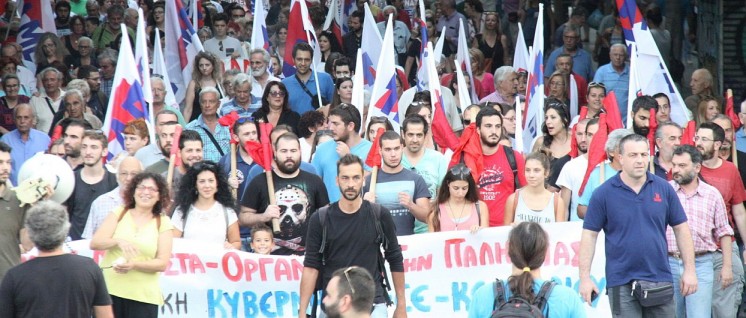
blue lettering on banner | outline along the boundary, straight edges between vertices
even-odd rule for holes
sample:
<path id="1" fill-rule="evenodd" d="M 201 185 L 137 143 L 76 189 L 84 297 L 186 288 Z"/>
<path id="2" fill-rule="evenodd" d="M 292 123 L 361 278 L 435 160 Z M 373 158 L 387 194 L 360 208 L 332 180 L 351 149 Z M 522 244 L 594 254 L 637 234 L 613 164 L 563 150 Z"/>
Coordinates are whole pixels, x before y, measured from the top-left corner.
<path id="1" fill-rule="evenodd" d="M 207 293 L 208 317 L 212 318 L 217 317 L 225 317 L 238 318 L 241 307 L 243 307 L 243 314 L 239 317 L 283 317 L 290 314 L 298 312 L 300 300 L 300 295 L 296 292 L 278 291 L 265 293 L 259 296 L 255 293 L 250 291 L 238 292 L 230 292 L 219 289 L 209 289 Z"/>

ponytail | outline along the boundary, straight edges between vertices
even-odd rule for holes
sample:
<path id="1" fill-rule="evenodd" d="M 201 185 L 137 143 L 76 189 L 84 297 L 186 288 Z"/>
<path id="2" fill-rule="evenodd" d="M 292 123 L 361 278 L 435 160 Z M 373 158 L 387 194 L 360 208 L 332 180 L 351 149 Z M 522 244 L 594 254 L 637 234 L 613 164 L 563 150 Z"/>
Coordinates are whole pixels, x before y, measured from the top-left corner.
<path id="1" fill-rule="evenodd" d="M 534 279 L 530 271 L 540 268 L 544 262 L 548 245 L 548 235 L 538 223 L 532 222 L 522 222 L 515 226 L 511 231 L 509 235 L 509 242 L 508 253 L 514 267 L 524 270 L 518 275 L 513 275 L 508 278 L 509 289 L 513 295 L 522 297 L 531 302 L 533 302 L 536 295 L 533 289 Z"/>

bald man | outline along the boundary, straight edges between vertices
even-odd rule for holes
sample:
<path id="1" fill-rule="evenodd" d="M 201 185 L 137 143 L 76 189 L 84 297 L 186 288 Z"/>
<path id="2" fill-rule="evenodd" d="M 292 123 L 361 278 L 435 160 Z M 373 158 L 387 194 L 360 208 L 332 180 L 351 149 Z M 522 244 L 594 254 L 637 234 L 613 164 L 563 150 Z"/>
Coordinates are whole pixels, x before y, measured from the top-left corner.
<path id="1" fill-rule="evenodd" d="M 133 177 L 144 170 L 142 163 L 135 157 L 129 156 L 122 159 L 118 167 L 116 176 L 118 184 L 118 187 L 108 192 L 101 195 L 92 202 L 89 214 L 82 235 L 82 239 L 91 239 L 94 233 L 103 222 L 106 217 L 118 207 L 123 204 L 123 194 L 129 183 Z"/>
<path id="2" fill-rule="evenodd" d="M 12 130 L 0 138 L 0 141 L 4 142 L 10 146 L 13 150 L 11 153 L 12 165 L 10 180 L 13 185 L 18 185 L 17 179 L 20 168 L 23 164 L 27 160 L 39 152 L 45 152 L 50 142 L 49 136 L 45 133 L 38 130 L 34 129 L 36 122 L 36 115 L 34 109 L 28 104 L 18 104 L 13 110 L 13 119 L 16 129 Z"/>
<path id="3" fill-rule="evenodd" d="M 693 71 L 689 85 L 693 94 L 685 99 L 685 103 L 688 109 L 694 114 L 696 114 L 698 105 L 702 97 L 707 96 L 711 96 L 715 97 L 720 105 L 723 105 L 721 96 L 714 91 L 714 82 L 713 77 L 709 70 L 703 68 Z"/>

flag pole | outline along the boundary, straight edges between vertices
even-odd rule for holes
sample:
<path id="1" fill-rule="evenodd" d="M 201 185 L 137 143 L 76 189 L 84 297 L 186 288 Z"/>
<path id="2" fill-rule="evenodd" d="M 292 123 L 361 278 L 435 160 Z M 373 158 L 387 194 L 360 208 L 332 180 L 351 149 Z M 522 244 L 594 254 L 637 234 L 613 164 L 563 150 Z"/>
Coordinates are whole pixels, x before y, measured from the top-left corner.
<path id="1" fill-rule="evenodd" d="M 270 205 L 277 205 L 275 194 L 275 190 L 272 174 L 272 169 L 267 169 L 265 173 L 267 183 Z M 279 234 L 280 230 L 279 219 L 273 217 L 272 222 L 272 229 L 275 234 Z"/>
<path id="2" fill-rule="evenodd" d="M 237 148 L 236 143 L 231 143 L 230 145 L 231 149 L 230 168 L 230 177 L 232 178 L 236 178 L 237 172 Z M 236 198 L 237 200 L 237 189 L 235 188 L 233 189 L 232 190 L 232 194 L 235 200 Z"/>
<path id="3" fill-rule="evenodd" d="M 319 108 L 323 107 L 324 106 L 322 102 L 321 93 L 319 84 L 318 75 L 316 69 L 317 68 L 314 62 L 314 60 L 312 57 L 311 63 L 312 73 L 314 77 L 315 81 L 315 85 L 319 104 Z M 305 30 L 307 41 L 309 44 L 311 43 L 310 39 L 309 32 L 308 30 Z M 314 44 L 315 47 L 318 44 Z M 312 53 L 315 53 L 315 49 L 314 52 Z"/>

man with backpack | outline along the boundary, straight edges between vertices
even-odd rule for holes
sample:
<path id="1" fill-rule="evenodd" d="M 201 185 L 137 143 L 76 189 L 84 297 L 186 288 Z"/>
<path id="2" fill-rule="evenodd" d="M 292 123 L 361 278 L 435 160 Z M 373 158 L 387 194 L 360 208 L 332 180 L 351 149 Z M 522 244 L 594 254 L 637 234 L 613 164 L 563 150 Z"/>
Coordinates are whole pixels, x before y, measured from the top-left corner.
<path id="1" fill-rule="evenodd" d="M 338 174 L 336 181 L 342 195 L 339 201 L 312 214 L 308 224 L 304 265 L 300 286 L 300 301 L 299 318 L 306 318 L 306 311 L 315 290 L 321 289 L 328 284 L 336 270 L 352 266 L 358 266 L 365 269 L 373 276 L 376 286 L 372 317 L 387 317 L 387 305 L 391 304 L 387 290 L 390 286 L 383 263 L 388 261 L 396 296 L 396 307 L 393 317 L 406 317 L 405 283 L 402 252 L 395 233 L 396 229 L 392 218 L 388 210 L 375 203 L 371 203 L 362 199 L 362 191 L 364 180 L 363 163 L 360 158 L 352 154 L 347 154 L 337 161 Z M 381 247 L 385 252 L 385 257 L 380 253 Z M 326 317 L 323 312 L 318 317 Z M 316 312 L 315 305 L 311 312 Z"/>

